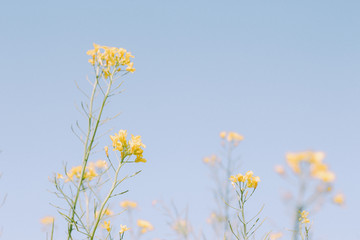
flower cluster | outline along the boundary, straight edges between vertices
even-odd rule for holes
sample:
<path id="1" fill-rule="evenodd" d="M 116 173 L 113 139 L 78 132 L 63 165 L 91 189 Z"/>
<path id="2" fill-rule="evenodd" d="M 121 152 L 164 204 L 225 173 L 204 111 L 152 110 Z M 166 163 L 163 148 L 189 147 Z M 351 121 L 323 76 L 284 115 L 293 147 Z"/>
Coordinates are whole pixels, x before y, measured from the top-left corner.
<path id="1" fill-rule="evenodd" d="M 244 185 L 248 188 L 257 188 L 258 184 L 259 181 L 260 183 L 260 177 L 256 176 L 253 176 L 253 172 L 252 171 L 248 171 L 245 175 L 239 174 L 235 175 L 237 176 L 232 176 L 229 178 L 230 180 L 233 184 L 238 183 L 244 183 Z"/>
<path id="2" fill-rule="evenodd" d="M 110 221 L 104 221 L 102 225 L 100 226 L 105 229 L 109 232 L 111 231 L 111 225 Z"/>
<path id="3" fill-rule="evenodd" d="M 45 216 L 47 217 L 44 217 L 41 219 L 40 220 L 41 223 L 45 225 L 53 224 L 54 220 L 54 217 L 50 216 Z"/>
<path id="4" fill-rule="evenodd" d="M 223 131 L 221 132 L 220 133 L 220 137 L 223 139 L 225 139 L 229 142 L 234 142 L 232 143 L 236 144 L 244 139 L 245 138 L 241 135 L 235 132 L 228 132 Z"/>
<path id="5" fill-rule="evenodd" d="M 143 158 L 143 149 L 141 148 L 145 148 L 145 146 L 141 141 L 141 136 L 137 136 L 131 135 L 131 139 L 127 142 L 127 131 L 125 130 L 120 130 L 119 133 L 114 135 L 115 136 L 110 136 L 111 139 L 113 143 L 113 150 L 115 151 L 119 151 L 121 154 L 121 158 L 124 159 L 125 157 L 133 155 L 136 156 L 135 162 L 146 162 L 146 159 Z"/>
<path id="6" fill-rule="evenodd" d="M 130 229 L 125 225 L 120 225 L 120 229 L 119 233 L 122 234 L 126 231 Z"/>
<path id="7" fill-rule="evenodd" d="M 214 154 L 208 157 L 204 157 L 203 159 L 203 162 L 212 166 L 216 165 L 215 164 L 220 162 L 221 160 Z"/>
<path id="8" fill-rule="evenodd" d="M 141 219 L 137 220 L 137 225 L 142 229 L 140 230 L 142 234 L 147 233 L 145 232 L 152 231 L 154 229 L 153 225 L 149 222 L 145 220 L 139 220 Z"/>
<path id="9" fill-rule="evenodd" d="M 132 201 L 126 200 L 121 202 L 120 201 L 120 206 L 126 209 L 132 208 L 136 208 L 137 207 L 137 203 Z"/>
<path id="10" fill-rule="evenodd" d="M 312 177 L 317 178 L 325 182 L 333 182 L 335 179 L 335 174 L 329 170 L 327 165 L 323 162 L 324 157 L 325 159 L 325 155 L 323 152 L 319 152 L 305 151 L 307 152 L 291 153 L 287 153 L 286 158 L 287 162 L 290 167 L 295 173 L 300 174 L 301 172 L 301 164 L 304 163 L 308 163 L 310 166 L 310 173 Z"/>
<path id="11" fill-rule="evenodd" d="M 300 211 L 300 216 L 299 221 L 303 224 L 310 223 L 310 221 L 307 217 L 309 213 L 310 212 L 308 212 L 304 210 L 301 212 Z"/>
<path id="12" fill-rule="evenodd" d="M 344 205 L 345 201 L 345 197 L 344 194 L 340 193 L 336 194 L 333 198 L 333 202 L 336 204 L 340 205 Z"/>
<path id="13" fill-rule="evenodd" d="M 68 178 L 64 182 L 73 181 L 74 177 L 77 179 L 80 179 L 81 176 L 82 166 L 75 166 L 77 167 L 73 167 L 67 172 L 67 176 Z M 94 177 L 98 176 L 97 171 L 96 173 L 95 167 L 91 166 L 87 166 L 89 167 L 86 167 L 86 170 L 84 175 L 84 179 L 91 181 Z"/>
<path id="14" fill-rule="evenodd" d="M 107 168 L 107 162 L 104 160 L 99 160 L 95 162 L 90 162 L 86 168 L 84 175 L 84 179 L 91 181 L 94 178 L 98 176 L 97 168 L 98 170 L 102 169 Z M 65 182 L 73 181 L 75 176 L 76 179 L 80 179 L 81 177 L 82 166 L 78 165 L 80 166 L 73 167 L 66 173 L 67 179 L 66 177 Z M 58 179 L 62 179 L 64 178 L 62 174 L 58 173 L 57 172 L 56 178 Z"/>
<path id="15" fill-rule="evenodd" d="M 131 53 L 126 50 L 121 48 L 102 46 L 93 43 L 94 49 L 87 51 L 87 55 L 91 55 L 91 59 L 89 59 L 89 63 L 90 63 L 94 66 L 98 66 L 101 70 L 104 77 L 106 79 L 112 74 L 122 71 L 122 66 L 128 66 L 124 69 L 129 72 L 134 72 L 135 68 L 133 67 L 133 63 L 130 59 L 135 57 Z"/>

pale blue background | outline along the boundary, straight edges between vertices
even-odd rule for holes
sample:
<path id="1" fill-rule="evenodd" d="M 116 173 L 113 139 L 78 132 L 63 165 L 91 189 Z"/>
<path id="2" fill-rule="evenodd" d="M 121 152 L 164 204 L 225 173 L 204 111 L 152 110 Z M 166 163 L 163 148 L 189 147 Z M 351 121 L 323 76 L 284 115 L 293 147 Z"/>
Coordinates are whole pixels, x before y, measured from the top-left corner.
<path id="1" fill-rule="evenodd" d="M 0 225 L 3 229 L 2 240 L 46 239 L 38 219 L 56 212 L 48 203 L 55 201 L 48 178 L 53 173 L 61 170 L 65 161 L 70 165 L 79 165 L 82 147 L 69 128 L 81 117 L 73 105 L 82 99 L 75 86 L 74 81 L 86 87 L 86 76 L 92 76 L 92 71 L 85 53 L 95 43 L 126 48 L 133 53 L 136 70 L 124 83 L 125 93 L 117 97 L 108 109 L 109 113 L 124 112 L 121 116 L 106 127 L 116 129 L 127 129 L 133 133 L 142 135 L 147 147 L 145 154 L 149 162 L 141 167 L 145 170 L 130 184 L 131 192 L 125 197 L 138 201 L 141 207 L 140 217 L 154 222 L 157 231 L 148 236 L 163 237 L 170 231 L 164 228 L 165 217 L 151 208 L 151 201 L 160 198 L 166 201 L 174 200 L 180 209 L 189 204 L 189 215 L 196 227 L 204 226 L 212 205 L 210 189 L 212 184 L 201 158 L 220 151 L 219 132 L 223 130 L 237 131 L 246 137 L 238 152 L 242 157 L 244 170 L 251 169 L 263 179 L 254 199 L 254 212 L 262 203 L 266 203 L 263 215 L 270 219 L 260 231 L 291 229 L 290 219 L 278 193 L 287 186 L 272 170 L 275 164 L 283 162 L 286 151 L 321 150 L 327 153 L 326 160 L 337 174 L 336 189 L 346 193 L 346 208 L 340 208 L 327 203 L 313 218 L 315 239 L 360 239 L 360 231 L 358 226 L 360 193 L 358 184 L 360 133 L 360 67 L 360 2 L 356 0 L 343 1 L 339 0 L 193 1 L 155 1 L 1 1 L 0 6 L 0 62 L 1 76 L 0 99 L 1 116 L 0 125 L 0 173 L 0 196 L 8 195 L 6 203 L 0 210 Z M 56 239 L 62 239 L 64 228 L 58 225 Z"/>

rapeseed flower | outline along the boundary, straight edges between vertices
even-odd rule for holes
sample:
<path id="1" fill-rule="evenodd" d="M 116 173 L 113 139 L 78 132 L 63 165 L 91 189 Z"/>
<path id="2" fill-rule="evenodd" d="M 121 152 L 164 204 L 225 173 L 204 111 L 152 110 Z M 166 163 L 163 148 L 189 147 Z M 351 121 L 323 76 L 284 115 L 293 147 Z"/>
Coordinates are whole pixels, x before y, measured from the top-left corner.
<path id="1" fill-rule="evenodd" d="M 220 160 L 215 154 L 212 155 L 208 157 L 204 157 L 203 160 L 203 162 L 212 166 L 213 166 L 217 163 L 221 161 Z"/>
<path id="2" fill-rule="evenodd" d="M 120 129 L 119 134 L 115 134 L 114 136 L 110 136 L 111 139 L 113 143 L 113 150 L 116 151 L 120 151 L 121 153 L 121 157 L 124 158 L 127 156 L 131 156 L 132 155 L 136 156 L 135 161 L 136 162 L 146 162 L 146 159 L 143 158 L 143 149 L 141 149 L 147 147 L 142 143 L 141 138 L 141 136 L 137 136 L 131 135 L 131 139 L 127 142 L 127 131 L 125 130 L 121 130 Z"/>
<path id="3" fill-rule="evenodd" d="M 109 232 L 110 232 L 111 228 L 110 221 L 104 221 L 104 223 L 100 226 L 105 229 Z"/>
<path id="4" fill-rule="evenodd" d="M 143 234 L 149 231 L 152 231 L 154 229 L 152 224 L 149 222 L 145 220 L 139 220 L 141 219 L 137 220 L 137 224 L 141 229 L 141 233 Z"/>
<path id="5" fill-rule="evenodd" d="M 107 162 L 104 160 L 99 160 L 95 162 L 95 167 L 100 168 L 107 168 Z"/>
<path id="6" fill-rule="evenodd" d="M 281 232 L 277 232 L 279 233 L 274 233 L 270 234 L 270 240 L 275 240 L 280 239 L 283 235 L 283 233 Z"/>
<path id="7" fill-rule="evenodd" d="M 101 46 L 94 43 L 94 49 L 87 51 L 87 55 L 90 55 L 89 63 L 94 66 L 100 67 L 102 73 L 105 79 L 109 78 L 113 74 L 115 74 L 121 71 L 123 66 L 127 66 L 125 70 L 132 73 L 136 70 L 133 66 L 133 62 L 131 62 L 131 58 L 135 57 L 129 52 L 122 48 L 109 47 L 105 46 Z"/>
<path id="8" fill-rule="evenodd" d="M 42 224 L 47 225 L 52 224 L 54 221 L 54 217 L 50 216 L 46 216 L 46 217 L 41 218 L 40 221 Z"/>
<path id="9" fill-rule="evenodd" d="M 276 165 L 274 168 L 275 172 L 279 174 L 280 175 L 284 175 L 285 174 L 285 170 L 283 166 L 281 165 Z"/>
<path id="10" fill-rule="evenodd" d="M 126 200 L 121 202 L 120 201 L 120 206 L 126 209 L 131 208 L 135 208 L 137 207 L 137 203 L 132 201 Z"/>
<path id="11" fill-rule="evenodd" d="M 301 212 L 300 211 L 300 216 L 299 220 L 302 224 L 306 223 L 310 223 L 310 221 L 307 217 L 309 214 L 310 213 L 304 210 Z"/>
<path id="12" fill-rule="evenodd" d="M 120 229 L 119 233 L 121 234 L 130 229 L 125 225 L 120 225 Z"/>
<path id="13" fill-rule="evenodd" d="M 343 205 L 345 202 L 345 198 L 344 194 L 339 193 L 337 194 L 333 197 L 333 202 L 339 205 Z"/>
<path id="14" fill-rule="evenodd" d="M 255 174 L 251 171 L 247 171 L 245 175 L 239 174 L 238 174 L 235 176 L 230 176 L 230 180 L 233 184 L 238 183 L 245 183 L 246 187 L 251 188 L 257 188 L 258 184 L 260 181 L 260 177 L 256 176 L 253 175 Z"/>

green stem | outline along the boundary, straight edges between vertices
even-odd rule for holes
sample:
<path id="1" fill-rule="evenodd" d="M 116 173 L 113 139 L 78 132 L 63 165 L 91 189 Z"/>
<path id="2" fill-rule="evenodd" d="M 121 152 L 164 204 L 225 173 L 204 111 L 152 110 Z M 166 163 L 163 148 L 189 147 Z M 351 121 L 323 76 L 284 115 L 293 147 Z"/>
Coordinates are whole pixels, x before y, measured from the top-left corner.
<path id="1" fill-rule="evenodd" d="M 115 178 L 113 182 L 112 186 L 107 196 L 104 200 L 100 208 L 100 210 L 94 227 L 90 237 L 90 240 L 93 240 L 95 236 L 96 231 L 102 217 L 102 214 L 105 207 L 109 199 L 111 198 L 112 194 L 117 186 L 118 184 L 118 179 L 117 181 L 118 175 L 120 170 L 123 165 L 122 161 L 123 163 L 124 158 L 122 158 L 121 162 L 118 167 L 115 174 Z"/>
<path id="2" fill-rule="evenodd" d="M 112 76 L 110 76 L 110 80 L 108 86 L 107 91 L 102 102 L 96 122 L 96 123 L 94 128 L 92 132 L 92 118 L 93 118 L 92 114 L 93 104 L 95 97 L 96 90 L 99 83 L 99 75 L 97 70 L 96 75 L 96 79 L 94 84 L 90 101 L 89 112 L 89 116 L 88 131 L 86 139 L 85 146 L 83 161 L 81 175 L 77 189 L 71 212 L 70 222 L 68 224 L 68 240 L 72 239 L 71 233 L 72 235 L 73 227 L 75 222 L 74 220 L 76 209 L 77 204 L 79 199 L 79 195 L 83 184 L 87 163 L 91 152 L 94 141 L 100 121 L 105 104 L 109 95 L 112 83 Z"/>

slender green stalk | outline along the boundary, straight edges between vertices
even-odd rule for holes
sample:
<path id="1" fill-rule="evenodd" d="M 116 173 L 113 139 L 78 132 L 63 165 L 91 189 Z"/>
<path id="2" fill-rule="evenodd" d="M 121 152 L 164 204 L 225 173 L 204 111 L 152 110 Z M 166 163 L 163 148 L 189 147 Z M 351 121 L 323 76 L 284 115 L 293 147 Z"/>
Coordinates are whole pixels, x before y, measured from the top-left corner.
<path id="1" fill-rule="evenodd" d="M 108 84 L 108 87 L 103 99 L 95 125 L 94 129 L 92 131 L 92 121 L 93 117 L 92 114 L 93 108 L 93 104 L 95 97 L 96 90 L 98 86 L 99 82 L 99 76 L 97 70 L 96 78 L 94 83 L 92 92 L 90 100 L 89 112 L 89 116 L 88 131 L 85 143 L 84 157 L 83 158 L 81 176 L 77 188 L 75 197 L 71 211 L 71 215 L 70 220 L 68 224 L 68 240 L 72 239 L 72 235 L 73 227 L 75 222 L 74 218 L 79 197 L 83 183 L 87 164 L 92 148 L 101 118 L 104 107 L 110 92 L 111 87 L 112 83 L 112 78 L 110 75 L 110 80 Z"/>
<path id="2" fill-rule="evenodd" d="M 123 166 L 123 162 L 125 157 L 124 156 L 121 160 L 121 162 L 118 167 L 116 171 L 114 180 L 111 188 L 108 194 L 102 203 L 102 204 L 99 211 L 99 215 L 98 215 L 96 220 L 95 225 L 92 232 L 90 236 L 90 240 L 93 240 L 95 236 L 96 231 L 99 224 L 105 207 L 109 199 L 111 198 L 114 191 L 118 184 L 119 184 L 117 179 L 118 179 L 119 172 L 122 166 Z"/>

